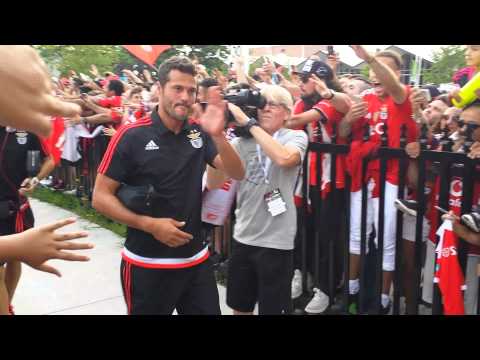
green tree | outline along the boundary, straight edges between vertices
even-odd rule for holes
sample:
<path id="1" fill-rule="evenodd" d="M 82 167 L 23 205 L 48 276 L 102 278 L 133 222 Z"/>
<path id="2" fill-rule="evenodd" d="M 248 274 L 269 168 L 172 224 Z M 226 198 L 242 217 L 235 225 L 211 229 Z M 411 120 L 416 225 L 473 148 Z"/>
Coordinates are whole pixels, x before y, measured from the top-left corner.
<path id="1" fill-rule="evenodd" d="M 368 65 L 365 65 L 361 68 L 360 73 L 360 74 L 364 76 L 368 79 L 369 77 L 369 71 L 370 69 Z"/>
<path id="2" fill-rule="evenodd" d="M 128 62 L 132 59 L 121 46 L 115 45 L 37 45 L 35 46 L 49 66 L 58 70 L 62 74 L 66 74 L 70 69 L 89 75 L 90 66 L 95 63 L 100 73 L 107 71 L 113 71 L 115 65 L 123 61 Z"/>
<path id="3" fill-rule="evenodd" d="M 52 70 L 56 69 L 62 74 L 66 74 L 70 69 L 89 75 L 90 66 L 95 63 L 100 73 L 107 71 L 114 71 L 117 65 L 131 65 L 135 63 L 141 63 L 141 61 L 132 55 L 120 45 L 34 45 L 41 55 Z M 210 73 L 215 68 L 225 72 L 228 66 L 225 62 L 230 52 L 228 46 L 224 45 L 173 45 L 173 47 L 162 53 L 155 63 L 157 67 L 166 59 L 175 55 L 184 55 L 191 58 L 196 57 L 207 69 Z"/>
<path id="4" fill-rule="evenodd" d="M 199 63 L 204 65 L 209 73 L 216 68 L 223 72 L 226 72 L 228 68 L 226 61 L 230 53 L 228 46 L 224 45 L 172 45 L 172 48 L 162 53 L 156 63 L 157 67 L 158 66 L 169 57 L 176 55 L 183 55 L 192 58 L 196 57 L 198 59 Z"/>
<path id="5" fill-rule="evenodd" d="M 438 84 L 451 82 L 453 74 L 458 70 L 466 66 L 465 61 L 465 49 L 459 45 L 450 45 L 442 48 L 434 53 L 433 60 L 433 64 L 430 69 L 426 70 L 423 75 L 424 77 L 424 82 Z"/>

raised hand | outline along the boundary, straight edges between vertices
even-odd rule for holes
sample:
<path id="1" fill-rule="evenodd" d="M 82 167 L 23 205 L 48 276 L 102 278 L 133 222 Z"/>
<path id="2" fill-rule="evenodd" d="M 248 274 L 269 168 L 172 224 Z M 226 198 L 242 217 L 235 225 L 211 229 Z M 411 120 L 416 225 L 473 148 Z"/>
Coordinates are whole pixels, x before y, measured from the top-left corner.
<path id="1" fill-rule="evenodd" d="M 424 94 L 421 90 L 417 88 L 413 88 L 410 96 L 409 99 L 412 105 L 412 109 L 414 113 L 415 113 L 426 107 L 428 104 L 427 100 Z"/>
<path id="2" fill-rule="evenodd" d="M 480 158 L 480 142 L 476 141 L 470 148 L 470 150 L 468 156 L 468 157 L 472 159 Z"/>
<path id="3" fill-rule="evenodd" d="M 327 58 L 327 64 L 331 67 L 333 72 L 335 73 L 339 62 L 340 62 L 340 59 L 338 53 L 334 55 L 329 55 Z"/>
<path id="4" fill-rule="evenodd" d="M 331 95 L 331 91 L 327 86 L 324 81 L 319 78 L 314 74 L 312 74 L 309 80 L 315 83 L 315 89 L 319 95 L 320 94 L 323 97 L 329 98 Z"/>
<path id="5" fill-rule="evenodd" d="M 205 111 L 200 118 L 200 125 L 209 135 L 214 136 L 218 136 L 222 135 L 225 128 L 225 117 L 226 103 L 223 99 L 221 94 L 221 90 L 219 86 L 208 87 L 207 100 L 208 104 Z"/>
<path id="6" fill-rule="evenodd" d="M 358 120 L 359 119 L 367 115 L 368 110 L 367 103 L 362 101 L 358 101 L 360 102 L 354 102 L 351 107 L 350 109 L 345 116 L 345 119 L 351 124 Z"/>
<path id="7" fill-rule="evenodd" d="M 41 136 L 47 137 L 51 130 L 50 117 L 55 116 L 70 117 L 81 112 L 79 105 L 64 102 L 54 96 L 52 83 L 46 65 L 35 50 L 29 46 L 18 46 L 2 45 L 0 49 L 0 82 L 2 89 L 0 93 L 0 125 L 7 125 L 31 131 Z"/>
<path id="8" fill-rule="evenodd" d="M 373 59 L 373 55 L 372 55 L 361 45 L 350 45 L 350 46 L 358 57 L 368 63 L 369 62 Z"/>
<path id="9" fill-rule="evenodd" d="M 405 150 L 407 154 L 409 157 L 414 159 L 417 158 L 420 154 L 421 149 L 420 144 L 419 142 L 411 142 L 406 145 Z"/>

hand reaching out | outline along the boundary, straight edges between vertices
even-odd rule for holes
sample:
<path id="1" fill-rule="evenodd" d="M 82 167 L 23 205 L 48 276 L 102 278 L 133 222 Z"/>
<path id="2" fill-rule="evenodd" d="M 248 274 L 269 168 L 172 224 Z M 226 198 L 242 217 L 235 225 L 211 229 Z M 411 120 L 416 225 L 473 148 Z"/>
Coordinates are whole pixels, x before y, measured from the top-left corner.
<path id="1" fill-rule="evenodd" d="M 81 112 L 79 105 L 64 102 L 53 95 L 53 87 L 47 67 L 36 51 L 29 46 L 18 46 L 2 45 L 0 51 L 0 124 L 28 130 L 45 137 L 49 135 L 51 128 L 50 117 L 55 116 L 70 117 Z"/>
<path id="2" fill-rule="evenodd" d="M 222 135 L 225 127 L 225 117 L 226 103 L 223 99 L 221 94 L 221 90 L 219 86 L 208 87 L 207 100 L 208 104 L 205 111 L 200 118 L 200 122 L 201 126 L 206 132 L 212 136 L 217 136 Z"/>
<path id="3" fill-rule="evenodd" d="M 54 274 L 60 277 L 61 275 L 59 271 L 45 262 L 51 259 L 59 259 L 69 261 L 89 261 L 90 259 L 86 256 L 78 255 L 71 252 L 66 252 L 62 250 L 73 250 L 92 249 L 95 245 L 87 243 L 70 242 L 69 240 L 77 239 L 87 237 L 89 233 L 83 232 L 72 232 L 61 234 L 54 231 L 77 221 L 73 218 L 70 218 L 47 225 L 36 227 L 16 235 L 18 238 L 19 249 L 17 259 L 38 270 Z"/>

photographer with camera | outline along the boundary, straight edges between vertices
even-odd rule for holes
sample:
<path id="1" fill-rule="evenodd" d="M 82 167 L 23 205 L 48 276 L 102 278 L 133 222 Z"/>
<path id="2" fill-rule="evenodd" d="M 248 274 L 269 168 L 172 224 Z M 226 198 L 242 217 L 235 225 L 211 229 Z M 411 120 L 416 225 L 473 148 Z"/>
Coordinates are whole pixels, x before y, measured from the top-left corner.
<path id="1" fill-rule="evenodd" d="M 208 105 L 200 120 L 200 126 L 189 119 L 196 96 L 195 67 L 186 57 L 172 57 L 162 63 L 158 71 L 160 103 L 149 117 L 129 126 L 122 127 L 113 138 L 98 171 L 93 197 L 93 208 L 114 220 L 128 226 L 127 238 L 122 252 L 121 277 L 123 292 L 129 314 L 172 314 L 175 308 L 179 314 L 220 314 L 219 297 L 206 241 L 201 232 L 202 179 L 207 163 L 239 180 L 243 179 L 245 171 L 241 159 L 224 136 L 225 108 L 218 87 L 209 88 Z M 136 199 L 140 196 L 140 207 L 134 207 L 127 197 L 120 196 L 124 189 L 130 189 Z"/>
<path id="2" fill-rule="evenodd" d="M 236 221 L 234 229 L 232 254 L 229 263 L 227 286 L 227 304 L 234 310 L 234 314 L 252 314 L 258 300 L 260 314 L 287 314 L 291 312 L 291 290 L 290 283 L 293 271 L 293 250 L 297 224 L 293 195 L 294 187 L 308 143 L 306 134 L 302 131 L 296 131 L 285 128 L 286 121 L 290 118 L 293 104 L 290 94 L 284 88 L 274 85 L 268 85 L 263 88 L 259 97 L 250 91 L 251 101 L 241 101 L 228 95 L 224 97 L 240 105 L 228 104 L 229 109 L 244 135 L 231 141 L 247 169 L 246 178 L 239 183 L 235 213 Z M 209 167 L 207 184 L 208 188 L 218 188 L 229 178 L 223 172 Z M 258 107 L 258 120 L 247 115 L 246 105 Z"/>

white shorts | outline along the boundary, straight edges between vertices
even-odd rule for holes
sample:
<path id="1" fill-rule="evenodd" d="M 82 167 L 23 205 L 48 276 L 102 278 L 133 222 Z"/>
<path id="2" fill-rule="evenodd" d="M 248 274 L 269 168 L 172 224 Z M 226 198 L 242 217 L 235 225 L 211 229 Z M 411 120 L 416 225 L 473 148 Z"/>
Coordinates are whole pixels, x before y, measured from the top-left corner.
<path id="1" fill-rule="evenodd" d="M 403 229 L 402 238 L 411 242 L 415 242 L 416 224 L 416 217 L 408 214 L 404 214 L 403 219 Z M 426 241 L 428 237 L 430 230 L 430 225 L 427 219 L 424 216 L 423 220 L 422 233 L 422 241 Z"/>
<path id="2" fill-rule="evenodd" d="M 393 204 L 398 197 L 398 186 L 385 182 L 384 228 L 383 271 L 394 271 L 395 267 L 395 253 L 396 231 L 396 220 L 397 210 Z M 360 255 L 361 223 L 361 203 L 362 193 L 361 190 L 356 192 L 351 192 L 350 233 L 350 253 Z M 378 229 L 379 207 L 379 198 L 372 198 L 372 192 L 375 184 L 372 179 L 367 186 L 367 239 L 372 230 L 372 226 L 375 225 L 375 229 Z M 374 241 L 377 245 L 377 236 Z"/>

